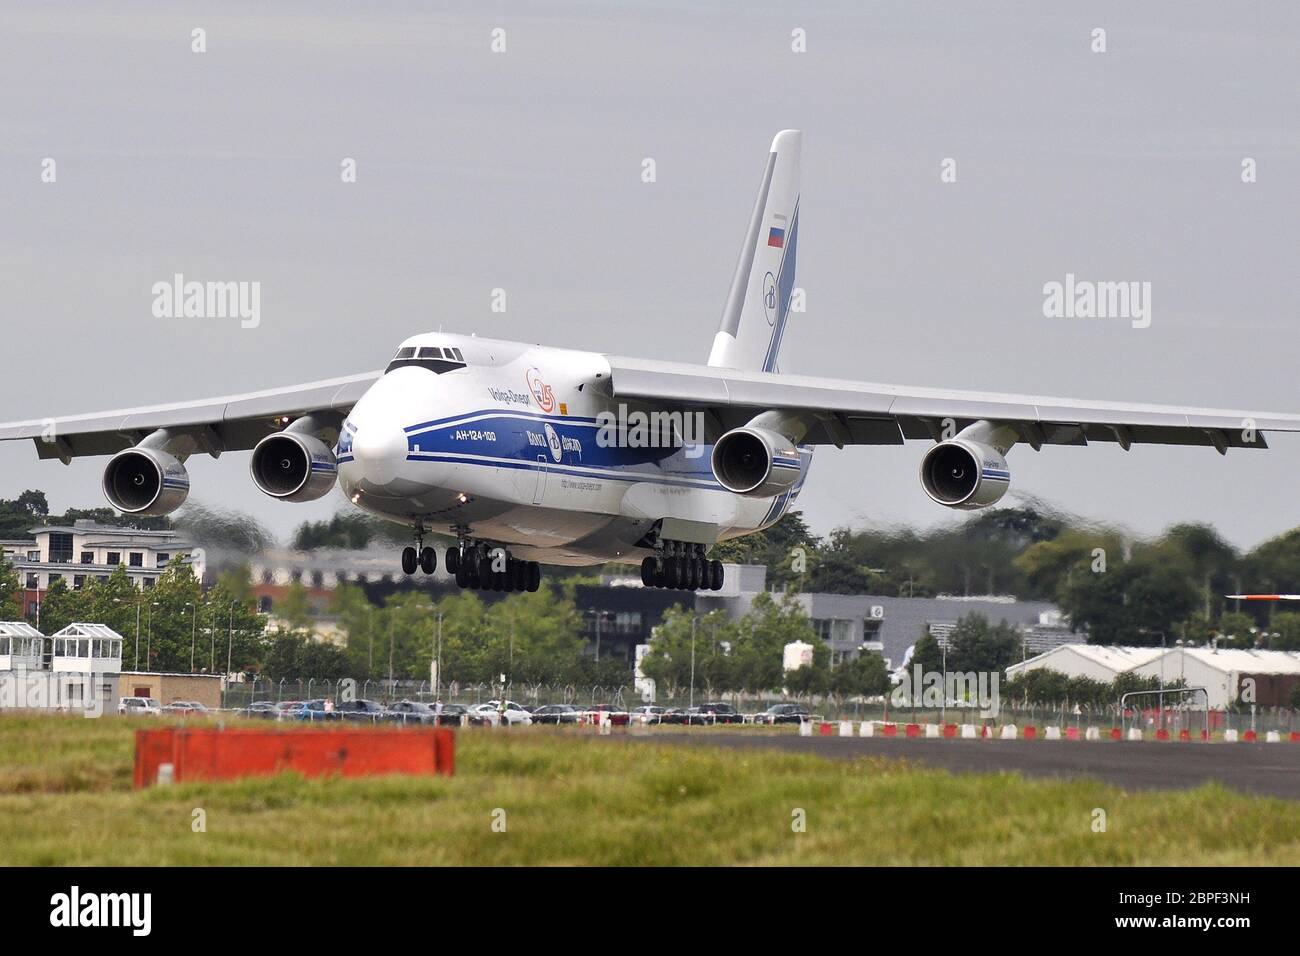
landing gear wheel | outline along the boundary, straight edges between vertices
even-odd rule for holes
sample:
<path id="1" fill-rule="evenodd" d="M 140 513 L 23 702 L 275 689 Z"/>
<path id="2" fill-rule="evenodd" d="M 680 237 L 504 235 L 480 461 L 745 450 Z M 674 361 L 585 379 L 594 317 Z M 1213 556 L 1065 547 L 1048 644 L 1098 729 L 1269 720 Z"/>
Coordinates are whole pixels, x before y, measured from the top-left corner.
<path id="1" fill-rule="evenodd" d="M 644 586 L 649 587 L 654 586 L 654 580 L 656 567 L 654 557 L 645 557 L 641 565 L 641 579 Z"/>
<path id="2" fill-rule="evenodd" d="M 688 590 L 695 590 L 699 584 L 699 571 L 696 559 L 692 557 L 686 557 L 684 561 L 683 589 Z"/>
<path id="3" fill-rule="evenodd" d="M 655 568 L 653 577 L 652 586 L 658 588 L 663 588 L 667 587 L 665 570 L 666 558 L 665 561 L 658 563 Z"/>
<path id="4" fill-rule="evenodd" d="M 527 590 L 530 592 L 535 592 L 539 590 L 541 579 L 541 570 L 539 562 L 528 562 Z"/>
<path id="5" fill-rule="evenodd" d="M 419 554 L 419 561 L 420 569 L 426 574 L 430 575 L 436 572 L 437 566 L 437 553 L 435 549 L 431 547 L 424 547 Z"/>
<path id="6" fill-rule="evenodd" d="M 514 571 L 513 576 L 513 590 L 519 592 L 528 591 L 529 563 L 524 561 L 515 561 L 513 564 Z"/>
<path id="7" fill-rule="evenodd" d="M 721 560 L 713 560 L 709 562 L 710 572 L 710 589 L 714 591 L 721 591 L 724 581 L 724 569 Z"/>
<path id="8" fill-rule="evenodd" d="M 477 564 L 477 578 L 480 583 L 478 586 L 485 590 L 491 590 L 491 583 L 494 576 L 492 568 L 492 562 L 490 558 L 484 557 L 479 560 Z"/>
<path id="9" fill-rule="evenodd" d="M 456 583 L 462 589 L 467 588 L 471 586 L 471 577 L 468 563 L 460 563 L 454 572 Z"/>
<path id="10" fill-rule="evenodd" d="M 418 564 L 418 558 L 416 548 L 409 546 L 403 549 L 401 559 L 401 564 L 403 572 L 408 575 L 414 574 Z"/>
<path id="11" fill-rule="evenodd" d="M 679 559 L 675 557 L 669 557 L 664 560 L 664 571 L 663 576 L 664 582 L 664 586 L 671 589 L 677 589 L 680 584 L 680 576 L 681 564 Z"/>
<path id="12" fill-rule="evenodd" d="M 460 566 L 460 551 L 458 547 L 449 547 L 446 552 L 444 564 L 447 571 L 452 574 L 457 574 Z"/>

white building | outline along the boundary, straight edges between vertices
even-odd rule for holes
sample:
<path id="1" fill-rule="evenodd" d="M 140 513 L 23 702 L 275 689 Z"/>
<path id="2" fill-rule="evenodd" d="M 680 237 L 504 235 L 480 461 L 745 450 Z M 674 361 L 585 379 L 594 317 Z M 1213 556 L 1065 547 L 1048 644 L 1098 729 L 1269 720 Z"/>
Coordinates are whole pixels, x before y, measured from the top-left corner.
<path id="1" fill-rule="evenodd" d="M 31 529 L 33 540 L 7 540 L 0 543 L 6 559 L 17 570 L 24 593 L 24 615 L 55 580 L 63 579 L 71 590 L 79 590 L 92 580 L 105 581 L 120 565 L 135 585 L 144 588 L 152 586 L 166 569 L 179 561 L 191 565 L 200 581 L 205 571 L 202 551 L 173 531 L 153 531 L 121 528 L 78 519 L 72 526 L 44 526 Z"/>
<path id="2" fill-rule="evenodd" d="M 121 669 L 123 637 L 104 624 L 72 623 L 47 639 L 25 622 L 0 622 L 0 708 L 20 708 L 113 711 Z"/>
<path id="3" fill-rule="evenodd" d="M 1176 647 L 1134 669 L 1136 674 L 1145 677 L 1163 677 L 1166 682 L 1183 681 L 1188 686 L 1206 687 L 1211 709 L 1222 709 L 1237 702 L 1246 679 L 1253 681 L 1253 702 L 1259 706 L 1290 706 L 1291 689 L 1300 682 L 1300 653 L 1266 650 L 1196 648 Z"/>
<path id="4" fill-rule="evenodd" d="M 1120 674 L 1129 672 L 1158 659 L 1165 651 L 1159 647 L 1142 647 L 1108 646 L 1073 643 L 1058 646 L 1046 652 L 1006 668 L 1006 677 L 1010 680 L 1030 671 L 1042 669 L 1055 671 L 1071 677 L 1085 677 L 1104 683 L 1112 683 Z"/>

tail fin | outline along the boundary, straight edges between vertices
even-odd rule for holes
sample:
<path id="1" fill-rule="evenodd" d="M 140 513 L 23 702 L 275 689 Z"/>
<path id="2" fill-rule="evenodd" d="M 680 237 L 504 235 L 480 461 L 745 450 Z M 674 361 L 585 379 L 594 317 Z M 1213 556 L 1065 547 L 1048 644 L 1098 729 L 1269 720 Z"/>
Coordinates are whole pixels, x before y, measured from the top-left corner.
<path id="1" fill-rule="evenodd" d="M 774 372 L 788 314 L 794 285 L 799 218 L 801 131 L 784 129 L 774 139 L 721 322 L 708 361 L 709 366 Z"/>

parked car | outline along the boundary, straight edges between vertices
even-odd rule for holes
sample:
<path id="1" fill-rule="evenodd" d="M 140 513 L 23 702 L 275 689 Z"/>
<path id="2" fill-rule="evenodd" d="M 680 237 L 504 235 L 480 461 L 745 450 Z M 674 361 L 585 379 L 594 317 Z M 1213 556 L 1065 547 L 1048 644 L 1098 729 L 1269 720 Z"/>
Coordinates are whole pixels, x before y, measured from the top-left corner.
<path id="1" fill-rule="evenodd" d="M 123 697 L 119 699 L 118 714 L 134 716 L 160 716 L 162 711 L 156 700 L 150 697 Z"/>
<path id="2" fill-rule="evenodd" d="M 248 705 L 244 710 L 244 716 L 255 719 L 276 719 L 279 713 L 278 706 L 274 701 L 256 701 Z"/>
<path id="3" fill-rule="evenodd" d="M 562 724 L 577 723 L 581 714 L 578 708 L 572 705 L 564 704 L 549 704 L 536 707 L 532 712 L 532 722 L 543 724 Z"/>
<path id="4" fill-rule="evenodd" d="M 505 704 L 505 718 L 508 725 L 530 725 L 533 721 L 532 716 L 516 702 L 507 700 Z M 486 722 L 496 726 L 500 718 L 498 708 L 500 701 L 492 700 L 487 702 L 474 705 L 469 708 L 471 714 L 476 714 Z"/>
<path id="5" fill-rule="evenodd" d="M 206 715 L 210 713 L 209 709 L 200 702 L 194 701 L 183 701 L 177 700 L 170 703 L 162 708 L 163 712 L 169 714 L 173 714 L 197 716 Z"/>
<path id="6" fill-rule="evenodd" d="M 342 719 L 342 715 L 333 707 L 332 703 L 322 699 L 311 700 L 291 703 L 289 707 L 282 709 L 280 719 L 316 722 L 325 721 L 336 721 Z"/>
<path id="7" fill-rule="evenodd" d="M 386 709 L 380 702 L 366 699 L 359 699 L 352 701 L 343 701 L 336 705 L 335 710 L 346 720 L 366 722 L 377 722 L 386 719 Z"/>
<path id="8" fill-rule="evenodd" d="M 668 708 L 652 705 L 645 705 L 631 709 L 630 716 L 633 721 L 645 724 L 657 724 L 667 722 L 663 719 L 669 712 Z"/>
<path id="9" fill-rule="evenodd" d="M 606 713 L 610 714 L 610 723 L 615 726 L 627 725 L 631 718 L 629 712 L 622 708 L 612 704 L 597 704 L 587 708 L 583 712 L 583 716 L 586 721 L 594 723 L 600 723 L 601 715 Z"/>
<path id="10" fill-rule="evenodd" d="M 783 703 L 774 705 L 755 717 L 757 721 L 770 724 L 793 723 L 799 723 L 811 719 L 811 713 L 805 705 L 790 703 Z"/>
<path id="11" fill-rule="evenodd" d="M 292 711 L 301 706 L 302 701 L 280 701 L 275 704 L 276 716 L 277 720 L 293 719 L 289 715 Z"/>
<path id="12" fill-rule="evenodd" d="M 440 725 L 451 726 L 460 726 L 462 717 L 467 717 L 470 724 L 477 725 L 485 722 L 481 716 L 472 712 L 470 708 L 464 705 L 449 703 L 443 705 L 441 715 L 435 722 Z"/>
<path id="13" fill-rule="evenodd" d="M 391 721 L 402 724 L 430 724 L 435 723 L 435 717 L 434 708 L 429 704 L 417 701 L 403 700 L 394 703 L 387 709 L 386 718 Z"/>
<path id="14" fill-rule="evenodd" d="M 708 702 L 689 708 L 685 713 L 685 722 L 694 725 L 705 725 L 743 723 L 744 717 L 730 705 L 720 702 Z"/>

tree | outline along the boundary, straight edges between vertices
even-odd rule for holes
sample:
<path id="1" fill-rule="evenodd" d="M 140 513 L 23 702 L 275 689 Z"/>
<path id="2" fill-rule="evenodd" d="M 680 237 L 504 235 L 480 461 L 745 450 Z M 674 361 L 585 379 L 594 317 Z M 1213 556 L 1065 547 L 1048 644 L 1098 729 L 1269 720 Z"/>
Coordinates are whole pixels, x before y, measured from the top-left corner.
<path id="1" fill-rule="evenodd" d="M 22 592 L 21 583 L 18 573 L 0 552 L 0 620 L 9 621 L 22 621 Z"/>
<path id="2" fill-rule="evenodd" d="M 1021 638 L 1019 632 L 1005 621 L 993 626 L 983 615 L 972 613 L 961 617 L 950 635 L 950 644 L 947 656 L 947 667 L 948 671 L 965 672 L 1000 673 L 1020 658 Z"/>

